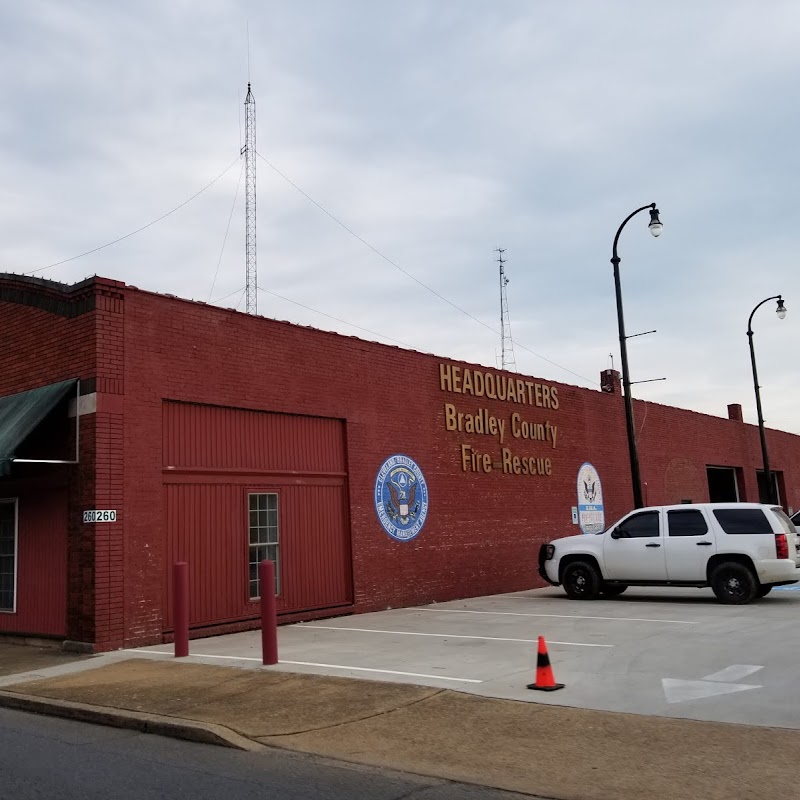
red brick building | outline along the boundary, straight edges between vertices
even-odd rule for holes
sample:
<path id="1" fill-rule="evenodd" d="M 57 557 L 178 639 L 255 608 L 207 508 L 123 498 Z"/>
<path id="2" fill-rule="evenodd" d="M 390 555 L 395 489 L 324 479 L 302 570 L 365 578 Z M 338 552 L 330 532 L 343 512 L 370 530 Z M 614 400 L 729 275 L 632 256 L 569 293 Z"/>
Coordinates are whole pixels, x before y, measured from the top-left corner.
<path id="1" fill-rule="evenodd" d="M 171 564 L 184 559 L 191 568 L 191 623 L 194 635 L 258 626 L 260 588 L 254 566 L 263 557 L 277 561 L 279 613 L 284 621 L 382 609 L 529 588 L 537 584 L 536 559 L 541 540 L 580 531 L 573 523 L 578 471 L 588 461 L 600 475 L 606 523 L 628 511 L 632 500 L 623 404 L 616 373 L 603 373 L 604 391 L 589 390 L 472 365 L 156 294 L 100 277 L 69 285 L 5 274 L 0 279 L 4 347 L 0 356 L 0 632 L 58 638 L 100 650 L 160 642 L 171 635 Z M 636 400 L 635 415 L 646 500 L 649 504 L 717 499 L 757 500 L 761 458 L 757 427 L 742 423 L 740 407 L 731 406 L 728 420 Z M 784 506 L 800 506 L 800 436 L 769 430 L 770 455 Z"/>

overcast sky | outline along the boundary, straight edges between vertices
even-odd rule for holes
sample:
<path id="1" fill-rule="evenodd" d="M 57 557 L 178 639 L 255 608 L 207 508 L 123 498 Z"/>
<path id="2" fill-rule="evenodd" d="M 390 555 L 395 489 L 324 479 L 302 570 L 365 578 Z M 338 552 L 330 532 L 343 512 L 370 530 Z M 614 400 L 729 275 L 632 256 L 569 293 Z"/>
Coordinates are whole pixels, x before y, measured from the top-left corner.
<path id="1" fill-rule="evenodd" d="M 746 330 L 749 313 L 763 298 L 783 293 L 789 314 L 779 322 L 774 301 L 761 307 L 753 321 L 766 424 L 800 434 L 800 241 L 799 156 L 800 4 L 795 0 L 681 0 L 659 4 L 604 0 L 442 0 L 98 1 L 28 0 L 0 6 L 0 269 L 72 283 L 94 273 L 152 290 L 244 309 L 244 183 L 239 156 L 244 100 L 249 76 L 257 103 L 257 160 L 259 314 L 496 367 L 501 349 L 497 247 L 505 248 L 511 328 L 518 372 L 598 389 L 600 370 L 620 364 L 611 256 L 612 238 L 623 219 L 637 207 L 656 201 L 665 227 L 659 240 L 649 236 L 646 211 L 630 221 L 619 241 L 627 332 L 658 331 L 629 341 L 632 380 L 667 379 L 633 387 L 639 398 L 725 416 L 727 403 L 742 403 L 747 422 L 756 418 Z M 120 243 L 49 269 L 41 269 L 130 233 L 178 206 L 224 172 L 217 182 L 174 214 Z"/>

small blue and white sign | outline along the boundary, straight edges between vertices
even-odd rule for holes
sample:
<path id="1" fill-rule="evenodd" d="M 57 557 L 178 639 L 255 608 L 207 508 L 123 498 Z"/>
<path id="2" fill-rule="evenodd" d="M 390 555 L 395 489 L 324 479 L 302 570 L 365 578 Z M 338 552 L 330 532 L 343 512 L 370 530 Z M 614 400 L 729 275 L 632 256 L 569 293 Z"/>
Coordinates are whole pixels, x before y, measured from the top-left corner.
<path id="1" fill-rule="evenodd" d="M 378 471 L 375 484 L 374 498 L 377 515 L 384 529 L 389 536 L 399 541 L 409 541 L 418 535 L 426 520 L 428 509 L 428 491 L 426 482 L 420 467 L 410 458 L 401 454 L 396 454 L 387 459 Z"/>
<path id="2" fill-rule="evenodd" d="M 580 467 L 577 480 L 578 510 L 579 526 L 584 534 L 596 534 L 605 531 L 605 523 L 602 487 L 598 472 L 591 463 L 585 462 Z"/>

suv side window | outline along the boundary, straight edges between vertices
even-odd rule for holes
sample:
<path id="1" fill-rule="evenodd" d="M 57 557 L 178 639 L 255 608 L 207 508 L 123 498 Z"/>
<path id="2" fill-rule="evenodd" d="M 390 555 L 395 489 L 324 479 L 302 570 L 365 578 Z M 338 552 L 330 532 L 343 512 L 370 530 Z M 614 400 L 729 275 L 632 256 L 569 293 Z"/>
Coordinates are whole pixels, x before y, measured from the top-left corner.
<path id="1" fill-rule="evenodd" d="M 772 534 L 773 530 L 763 510 L 758 508 L 750 508 L 748 509 L 716 509 L 712 512 L 726 534 Z"/>
<path id="2" fill-rule="evenodd" d="M 649 511 L 637 514 L 628 518 L 616 528 L 620 538 L 642 538 L 659 537 L 660 533 L 659 526 L 659 511 Z"/>
<path id="3" fill-rule="evenodd" d="M 702 512 L 698 510 L 676 510 L 667 512 L 669 537 L 688 536 L 702 536 L 708 532 L 708 527 Z"/>

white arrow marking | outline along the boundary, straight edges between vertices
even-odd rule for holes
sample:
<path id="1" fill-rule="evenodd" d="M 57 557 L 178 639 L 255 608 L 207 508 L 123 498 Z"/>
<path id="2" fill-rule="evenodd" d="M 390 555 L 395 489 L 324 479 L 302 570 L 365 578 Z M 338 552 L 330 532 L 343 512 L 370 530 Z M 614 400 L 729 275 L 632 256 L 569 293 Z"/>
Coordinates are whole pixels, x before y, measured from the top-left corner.
<path id="1" fill-rule="evenodd" d="M 717 695 L 721 695 L 755 689 L 762 688 L 758 685 L 751 685 L 705 681 L 696 681 L 672 679 L 662 679 L 662 684 L 666 699 L 669 704 L 701 699 Z"/>
<path id="2" fill-rule="evenodd" d="M 703 681 L 737 682 L 745 678 L 764 668 L 763 666 L 751 665 L 740 665 L 732 665 L 720 671 L 704 677 Z"/>

